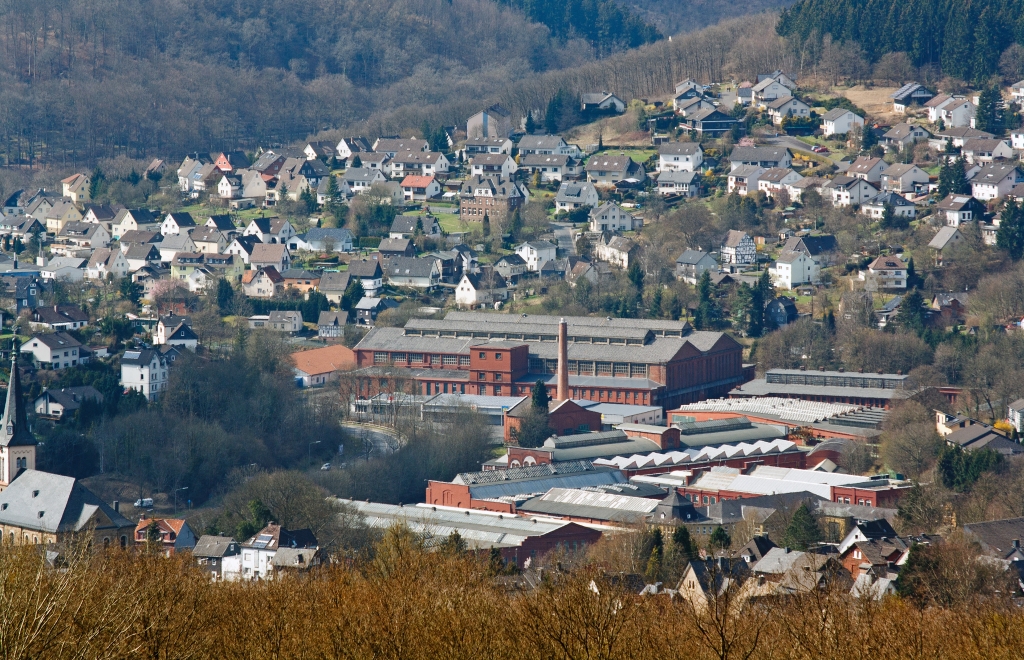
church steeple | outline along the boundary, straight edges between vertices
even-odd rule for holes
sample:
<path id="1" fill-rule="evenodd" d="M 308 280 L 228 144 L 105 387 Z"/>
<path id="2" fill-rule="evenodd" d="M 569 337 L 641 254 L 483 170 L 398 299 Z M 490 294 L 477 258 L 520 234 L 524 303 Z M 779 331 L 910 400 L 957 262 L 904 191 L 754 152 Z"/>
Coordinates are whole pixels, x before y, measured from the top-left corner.
<path id="1" fill-rule="evenodd" d="M 17 366 L 18 348 L 17 338 L 15 337 L 12 346 L 11 373 L 3 416 L 0 422 L 0 446 L 6 447 L 19 446 L 33 446 L 38 444 L 28 427 L 26 412 L 22 399 L 22 394 L 19 371 Z"/>

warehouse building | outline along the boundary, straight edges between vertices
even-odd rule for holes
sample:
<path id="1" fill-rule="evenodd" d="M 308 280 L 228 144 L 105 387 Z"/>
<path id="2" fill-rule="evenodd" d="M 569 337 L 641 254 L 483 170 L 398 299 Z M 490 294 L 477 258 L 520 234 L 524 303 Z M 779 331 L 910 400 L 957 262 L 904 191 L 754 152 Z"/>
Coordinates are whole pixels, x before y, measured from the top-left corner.
<path id="1" fill-rule="evenodd" d="M 528 559 L 534 564 L 539 557 L 552 550 L 558 549 L 568 552 L 581 552 L 601 538 L 602 530 L 598 527 L 581 525 L 574 522 L 425 504 L 407 506 L 355 501 L 341 499 L 339 503 L 352 507 L 363 517 L 370 528 L 383 529 L 398 525 L 407 527 L 412 532 L 422 536 L 428 548 L 435 547 L 457 532 L 470 551 L 488 552 L 493 548 L 499 549 L 503 558 L 522 569 Z"/>
<path id="2" fill-rule="evenodd" d="M 729 394 L 730 398 L 767 397 L 790 398 L 816 402 L 847 404 L 888 409 L 898 401 L 910 398 L 920 391 L 908 376 L 900 374 L 872 374 L 838 371 L 818 371 L 787 369 L 771 369 L 765 374 L 765 378 L 752 380 L 732 390 Z"/>
<path id="3" fill-rule="evenodd" d="M 695 331 L 684 321 L 541 316 L 452 311 L 443 319 L 410 319 L 404 328 L 373 327 L 354 349 L 360 381 L 357 396 L 369 398 L 399 382 L 423 395 L 454 393 L 502 396 L 526 396 L 539 379 L 547 384 L 553 400 L 582 399 L 597 402 L 661 407 L 665 409 L 710 397 L 723 396 L 753 376 L 751 365 L 742 365 L 742 346 L 724 333 Z"/>

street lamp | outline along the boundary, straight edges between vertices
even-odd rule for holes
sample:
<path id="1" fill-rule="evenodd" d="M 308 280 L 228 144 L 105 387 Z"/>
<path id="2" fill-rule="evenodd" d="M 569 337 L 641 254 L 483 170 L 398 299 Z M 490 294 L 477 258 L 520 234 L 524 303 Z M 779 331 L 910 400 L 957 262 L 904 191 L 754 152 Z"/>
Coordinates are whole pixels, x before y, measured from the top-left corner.
<path id="1" fill-rule="evenodd" d="M 322 443 L 320 442 L 322 441 L 314 441 L 309 443 L 308 450 L 308 460 L 310 463 L 312 462 L 311 457 L 311 449 L 313 445 Z"/>
<path id="2" fill-rule="evenodd" d="M 179 491 L 188 490 L 188 487 L 183 487 L 176 489 L 174 492 L 174 511 L 176 514 L 177 510 L 177 494 Z"/>

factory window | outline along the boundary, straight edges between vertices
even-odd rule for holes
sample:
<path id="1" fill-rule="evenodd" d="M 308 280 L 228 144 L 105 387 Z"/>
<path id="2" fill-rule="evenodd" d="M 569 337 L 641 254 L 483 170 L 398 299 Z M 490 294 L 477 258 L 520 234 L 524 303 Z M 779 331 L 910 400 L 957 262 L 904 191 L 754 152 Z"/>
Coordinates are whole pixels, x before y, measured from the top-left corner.
<path id="1" fill-rule="evenodd" d="M 478 372 L 477 376 L 478 380 L 482 381 L 486 381 L 486 376 L 485 372 Z"/>
<path id="2" fill-rule="evenodd" d="M 545 372 L 551 374 L 557 373 L 557 367 L 558 363 L 557 359 L 546 359 L 545 362 Z"/>
<path id="3" fill-rule="evenodd" d="M 486 359 L 486 353 L 484 352 L 479 352 L 479 358 L 482 359 Z"/>
<path id="4" fill-rule="evenodd" d="M 439 355 L 432 355 L 431 358 L 431 364 L 434 365 L 439 365 L 441 362 L 441 356 Z"/>
<path id="5" fill-rule="evenodd" d="M 540 374 L 544 372 L 544 360 L 535 358 L 529 358 L 529 369 L 530 373 Z"/>
<path id="6" fill-rule="evenodd" d="M 647 377 L 647 364 L 634 364 L 636 363 L 630 365 L 631 376 L 636 377 Z"/>
<path id="7" fill-rule="evenodd" d="M 448 366 L 458 365 L 458 356 L 452 355 L 444 355 L 442 358 L 442 364 Z"/>
<path id="8" fill-rule="evenodd" d="M 579 371 L 580 375 L 594 375 L 594 361 L 579 361 Z"/>
<path id="9" fill-rule="evenodd" d="M 501 381 L 502 379 L 502 374 L 498 372 L 497 372 L 493 374 L 494 378 L 492 378 L 496 381 Z"/>
<path id="10" fill-rule="evenodd" d="M 608 362 L 596 362 L 596 371 L 598 376 L 612 376 L 612 363 Z"/>
<path id="11" fill-rule="evenodd" d="M 470 366 L 470 356 L 459 356 L 459 366 Z"/>
<path id="12" fill-rule="evenodd" d="M 628 363 L 614 363 L 614 376 L 629 376 L 630 372 L 630 367 Z"/>
<path id="13" fill-rule="evenodd" d="M 503 358 L 503 354 L 501 353 L 495 353 L 495 359 L 498 360 L 502 360 Z"/>
<path id="14" fill-rule="evenodd" d="M 415 353 L 409 353 L 409 362 L 423 362 L 423 354 Z"/>
<path id="15" fill-rule="evenodd" d="M 392 353 L 392 358 L 394 362 L 407 362 L 407 353 Z"/>

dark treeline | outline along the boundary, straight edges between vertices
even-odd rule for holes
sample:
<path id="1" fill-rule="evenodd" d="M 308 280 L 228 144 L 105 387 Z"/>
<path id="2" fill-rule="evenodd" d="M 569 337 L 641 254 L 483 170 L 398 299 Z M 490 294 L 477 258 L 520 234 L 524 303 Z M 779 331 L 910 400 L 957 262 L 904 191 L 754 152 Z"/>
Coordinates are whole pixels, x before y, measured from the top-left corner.
<path id="1" fill-rule="evenodd" d="M 175 159 L 189 152 L 255 147 L 300 140 L 317 133 L 328 139 L 350 132 L 374 135 L 418 132 L 423 125 L 459 125 L 488 102 L 502 102 L 518 116 L 540 115 L 559 89 L 570 97 L 604 88 L 628 99 L 668 93 L 677 80 L 690 76 L 708 83 L 732 72 L 745 77 L 785 65 L 789 56 L 773 28 L 774 16 L 727 24 L 597 59 L 597 55 L 619 49 L 624 27 L 606 15 L 586 20 L 604 32 L 599 50 L 579 31 L 561 37 L 515 10 L 491 0 L 391 0 L 368 4 L 347 0 L 328 0 L 313 4 L 289 0 L 270 6 L 250 0 L 226 4 L 181 0 L 23 2 L 0 0 L 0 152 L 0 164 L 89 168 L 100 158 L 157 156 Z"/>
<path id="2" fill-rule="evenodd" d="M 286 0 L 271 5 L 253 0 L 226 3 L 156 0 L 0 0 L 0 89 L 4 89 L 4 103 L 0 105 L 0 152 L 7 163 L 72 163 L 103 156 L 167 154 L 296 140 L 324 128 L 342 126 L 367 116 L 376 108 L 442 98 L 454 93 L 471 98 L 476 90 L 461 92 L 463 86 L 514 80 L 533 72 L 569 65 L 593 56 L 578 44 L 553 42 L 547 29 L 490 0 L 391 0 L 373 3 L 333 0 L 314 3 Z"/>
<path id="3" fill-rule="evenodd" d="M 1002 53 L 1015 43 L 1024 45 L 1024 2 L 1019 0 L 844 0 L 799 0 L 792 8 L 783 11 L 778 28 L 780 34 L 803 39 L 819 38 L 830 33 L 834 41 L 852 41 L 861 45 L 872 62 L 890 52 L 906 52 L 916 66 L 938 65 L 946 75 L 970 81 L 983 81 L 998 70 Z"/>
<path id="4" fill-rule="evenodd" d="M 661 36 L 656 29 L 612 0 L 499 0 L 504 4 L 520 9 L 532 20 L 545 25 L 558 37 L 564 39 L 579 37 L 585 38 L 600 52 L 607 52 L 618 47 L 633 48 L 656 40 Z"/>
<path id="5" fill-rule="evenodd" d="M 628 7 L 641 18 L 654 25 L 664 34 L 673 35 L 698 30 L 733 17 L 774 9 L 792 4 L 794 0 L 621 0 L 621 4 Z"/>

